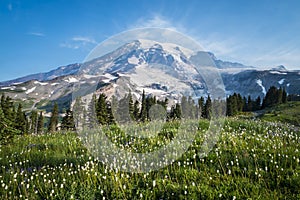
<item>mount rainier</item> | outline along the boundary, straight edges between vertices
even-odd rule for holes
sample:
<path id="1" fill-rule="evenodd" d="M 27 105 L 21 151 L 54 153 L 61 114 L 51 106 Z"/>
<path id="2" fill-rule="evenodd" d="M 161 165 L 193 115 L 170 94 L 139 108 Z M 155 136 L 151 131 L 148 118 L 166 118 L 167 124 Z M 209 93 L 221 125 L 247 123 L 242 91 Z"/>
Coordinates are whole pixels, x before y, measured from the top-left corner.
<path id="1" fill-rule="evenodd" d="M 79 87 L 84 88 L 84 92 L 82 96 L 89 95 L 94 92 L 98 93 L 104 92 L 109 96 L 114 95 L 120 97 L 130 90 L 133 94 L 134 98 L 139 99 L 143 90 L 148 94 L 152 94 L 160 98 L 168 97 L 171 101 L 177 101 L 181 95 L 190 95 L 196 98 L 203 96 L 207 96 L 210 92 L 207 86 L 206 81 L 201 74 L 206 70 L 205 66 L 213 66 L 222 79 L 225 87 L 226 95 L 236 92 L 244 96 L 251 95 L 254 99 L 258 96 L 263 97 L 270 86 L 284 87 L 288 93 L 296 94 L 300 94 L 300 71 L 288 71 L 282 66 L 268 70 L 263 70 L 250 66 L 246 66 L 242 64 L 223 61 L 216 58 L 213 53 L 201 51 L 195 52 L 175 44 L 167 43 L 163 43 L 147 40 L 135 40 L 120 47 L 109 53 L 89 61 L 60 67 L 47 73 L 39 73 L 0 83 L 0 93 L 4 93 L 15 99 L 18 99 L 27 102 L 27 108 L 37 108 L 49 110 L 52 101 L 57 101 L 61 108 L 68 106 L 72 99 L 74 88 Z M 192 61 L 196 59 L 200 61 L 200 68 L 195 68 Z"/>

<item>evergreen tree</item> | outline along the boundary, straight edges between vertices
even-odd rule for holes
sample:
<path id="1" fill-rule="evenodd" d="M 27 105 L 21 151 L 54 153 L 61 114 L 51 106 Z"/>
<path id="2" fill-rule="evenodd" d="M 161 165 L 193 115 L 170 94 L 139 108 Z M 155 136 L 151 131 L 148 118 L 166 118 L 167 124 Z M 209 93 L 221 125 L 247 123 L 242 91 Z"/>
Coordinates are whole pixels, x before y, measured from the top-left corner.
<path id="1" fill-rule="evenodd" d="M 103 125 L 106 124 L 107 124 L 107 118 L 108 116 L 107 111 L 106 98 L 107 98 L 105 94 L 103 93 L 101 93 L 98 99 L 96 106 L 96 111 L 97 117 L 99 124 Z"/>
<path id="2" fill-rule="evenodd" d="M 62 130 L 73 131 L 75 130 L 75 124 L 74 120 L 73 113 L 70 109 L 67 109 L 64 117 L 63 117 L 61 126 Z"/>
<path id="3" fill-rule="evenodd" d="M 182 114 L 182 118 L 186 118 L 186 120 L 189 116 L 189 107 L 187 97 L 183 95 L 181 99 L 181 109 L 182 113 L 180 114 Z"/>
<path id="4" fill-rule="evenodd" d="M 42 134 L 44 130 L 44 119 L 42 111 L 41 110 L 38 118 L 37 127 L 37 134 Z"/>
<path id="5" fill-rule="evenodd" d="M 198 99 L 198 118 L 203 117 L 204 117 L 204 99 L 201 95 L 200 99 Z"/>
<path id="6" fill-rule="evenodd" d="M 5 117 L 4 113 L 2 109 L 2 106 L 0 106 L 0 144 L 5 144 L 9 142 L 13 136 L 19 133 L 20 132 L 13 127 L 13 123 Z"/>
<path id="7" fill-rule="evenodd" d="M 248 108 L 247 99 L 244 95 L 243 100 L 243 107 L 242 111 L 246 112 L 247 110 L 248 112 Z"/>
<path id="8" fill-rule="evenodd" d="M 31 113 L 30 118 L 30 133 L 35 134 L 37 133 L 38 117 L 37 111 L 35 110 L 34 109 Z"/>
<path id="9" fill-rule="evenodd" d="M 134 104 L 133 113 L 134 120 L 138 121 L 139 115 L 139 102 L 136 100 Z"/>
<path id="10" fill-rule="evenodd" d="M 248 111 L 253 111 L 253 102 L 250 95 L 248 96 L 247 105 Z"/>
<path id="11" fill-rule="evenodd" d="M 86 118 L 84 117 L 87 117 L 83 115 L 85 115 L 85 108 L 83 103 L 81 97 L 77 97 L 74 104 L 72 114 L 74 119 L 75 127 L 81 127 L 85 126 L 86 122 Z"/>
<path id="12" fill-rule="evenodd" d="M 171 108 L 168 118 L 168 120 L 172 120 L 181 119 L 182 112 L 180 111 L 182 111 L 181 107 L 179 103 L 175 103 L 177 104 L 171 106 Z"/>
<path id="13" fill-rule="evenodd" d="M 146 101 L 145 92 L 143 89 L 142 100 L 141 109 L 139 119 L 140 117 L 140 120 L 144 122 L 145 120 L 146 122 L 147 116 Z"/>
<path id="14" fill-rule="evenodd" d="M 15 128 L 21 132 L 21 134 L 25 134 L 26 132 L 26 116 L 24 112 L 22 110 L 22 105 L 21 102 L 18 106 L 17 112 L 15 120 Z"/>
<path id="15" fill-rule="evenodd" d="M 210 97 L 209 94 L 204 107 L 205 118 L 207 119 L 211 119 L 212 115 L 212 102 Z"/>
<path id="16" fill-rule="evenodd" d="M 277 104 L 279 100 L 279 93 L 276 87 L 275 86 L 271 86 L 267 92 L 265 98 L 263 100 L 262 108 L 264 108 L 272 106 Z"/>
<path id="17" fill-rule="evenodd" d="M 59 118 L 58 120 L 59 115 L 58 117 L 59 113 L 58 104 L 55 102 L 53 109 L 51 114 L 50 121 L 48 128 L 49 133 L 50 132 L 54 132 L 57 131 L 58 122 Z"/>
<path id="18" fill-rule="evenodd" d="M 114 124 L 115 122 L 115 120 L 114 115 L 112 111 L 112 107 L 110 102 L 107 102 L 106 106 L 107 104 L 107 123 L 110 124 Z"/>
<path id="19" fill-rule="evenodd" d="M 128 97 L 128 103 L 129 113 L 132 120 L 134 120 L 134 105 L 132 95 L 130 90 L 127 99 Z"/>
<path id="20" fill-rule="evenodd" d="M 286 103 L 287 101 L 287 93 L 285 89 L 286 88 L 283 88 L 282 97 L 282 103 Z"/>
<path id="21" fill-rule="evenodd" d="M 258 96 L 255 101 L 255 110 L 260 110 L 261 106 L 261 100 L 260 96 Z"/>
<path id="22" fill-rule="evenodd" d="M 97 127 L 98 121 L 96 111 L 96 97 L 97 96 L 93 95 L 91 100 L 88 105 L 86 116 L 86 127 L 90 129 L 96 128 Z"/>
<path id="23" fill-rule="evenodd" d="M 283 90 L 281 87 L 278 91 L 277 89 L 277 103 L 275 104 L 281 104 L 283 102 L 282 99 L 283 94 Z"/>

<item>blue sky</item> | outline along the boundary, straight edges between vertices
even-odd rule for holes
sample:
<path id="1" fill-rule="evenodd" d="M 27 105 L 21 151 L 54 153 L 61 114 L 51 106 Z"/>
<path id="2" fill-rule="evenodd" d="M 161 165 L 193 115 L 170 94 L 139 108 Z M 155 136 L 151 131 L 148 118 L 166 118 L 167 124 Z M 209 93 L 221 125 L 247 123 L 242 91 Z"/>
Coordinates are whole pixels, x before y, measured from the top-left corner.
<path id="1" fill-rule="evenodd" d="M 296 0 L 276 1 L 257 0 L 249 1 L 245 0 L 233 1 L 169 0 L 97 0 L 93 1 L 75 0 L 53 0 L 49 1 L 17 0 L 1 0 L 0 5 L 0 81 L 8 80 L 14 78 L 33 73 L 49 71 L 60 66 L 83 61 L 90 51 L 99 43 L 120 32 L 139 27 L 154 27 L 171 28 L 194 38 L 205 50 L 213 52 L 218 58 L 263 68 L 268 68 L 283 64 L 289 69 L 300 69 L 300 1 Z"/>

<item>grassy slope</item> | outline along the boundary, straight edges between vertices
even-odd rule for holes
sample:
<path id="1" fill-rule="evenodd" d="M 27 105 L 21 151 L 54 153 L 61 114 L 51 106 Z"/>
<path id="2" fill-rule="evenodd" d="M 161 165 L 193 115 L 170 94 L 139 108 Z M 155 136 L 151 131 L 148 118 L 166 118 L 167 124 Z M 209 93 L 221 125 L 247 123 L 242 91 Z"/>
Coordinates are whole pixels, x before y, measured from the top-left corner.
<path id="1" fill-rule="evenodd" d="M 274 122 L 278 122 L 289 123 L 298 126 L 300 126 L 300 102 L 287 102 L 289 103 L 282 104 L 271 108 L 267 108 L 264 113 L 260 117 L 262 120 Z"/>
<path id="2" fill-rule="evenodd" d="M 238 199 L 300 199 L 300 167 L 299 158 L 300 140 L 299 133 L 291 132 L 287 126 L 259 121 L 234 119 L 228 119 L 220 135 L 220 139 L 208 156 L 202 159 L 198 157 L 197 153 L 201 147 L 204 133 L 207 127 L 207 121 L 201 122 L 201 127 L 194 143 L 182 157 L 170 166 L 147 174 L 133 174 L 112 170 L 87 152 L 74 133 L 42 135 L 38 136 L 29 135 L 16 138 L 12 144 L 5 146 L 0 146 L 0 177 L 2 181 L 0 187 L 0 199 L 83 199 L 126 199 L 233 199 L 234 195 Z M 157 140 L 154 139 L 152 143 L 155 147 Z M 168 127 L 170 131 L 175 129 Z"/>

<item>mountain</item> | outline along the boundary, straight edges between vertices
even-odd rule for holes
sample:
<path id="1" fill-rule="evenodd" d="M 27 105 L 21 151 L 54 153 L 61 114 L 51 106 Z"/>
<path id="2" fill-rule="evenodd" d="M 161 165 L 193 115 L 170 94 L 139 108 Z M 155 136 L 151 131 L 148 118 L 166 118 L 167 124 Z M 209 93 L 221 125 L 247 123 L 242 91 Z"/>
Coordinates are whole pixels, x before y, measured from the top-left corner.
<path id="1" fill-rule="evenodd" d="M 26 76 L 8 81 L 0 82 L 0 86 L 5 86 L 14 85 L 20 83 L 26 82 L 32 80 L 42 81 L 46 81 L 51 80 L 57 77 L 69 75 L 73 75 L 77 73 L 80 68 L 81 65 L 77 63 L 73 64 L 71 64 L 66 66 L 62 66 L 58 68 L 45 73 L 39 73 Z"/>
<path id="2" fill-rule="evenodd" d="M 135 99 L 140 99 L 140 95 L 144 90 L 147 94 L 151 94 L 161 98 L 169 98 L 171 103 L 178 101 L 182 94 L 187 95 L 191 95 L 195 99 L 209 94 L 209 81 L 220 81 L 215 74 L 219 72 L 223 80 L 227 95 L 237 91 L 243 95 L 250 95 L 255 99 L 258 95 L 263 96 L 271 85 L 279 87 L 285 87 L 288 93 L 300 94 L 299 88 L 300 82 L 300 73 L 297 71 L 291 71 L 283 70 L 283 67 L 269 70 L 259 70 L 253 67 L 244 65 L 239 63 L 234 63 L 217 59 L 212 52 L 195 52 L 175 44 L 167 43 L 163 43 L 147 40 L 137 40 L 122 46 L 107 54 L 84 63 L 64 66 L 46 73 L 42 73 L 31 75 L 13 80 L 0 83 L 0 93 L 3 92 L 15 99 L 26 101 L 27 108 L 32 108 L 36 107 L 48 110 L 51 108 L 51 101 L 57 101 L 61 108 L 69 105 L 74 95 L 74 91 L 81 96 L 85 96 L 87 101 L 93 92 L 99 93 L 104 92 L 110 97 L 113 95 L 121 97 L 130 90 Z M 215 66 L 217 70 L 212 71 L 208 66 Z M 214 80 L 206 80 L 209 77 Z M 196 62 L 199 67 L 195 67 Z M 80 85 L 80 90 L 76 90 Z"/>

